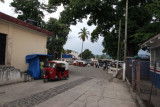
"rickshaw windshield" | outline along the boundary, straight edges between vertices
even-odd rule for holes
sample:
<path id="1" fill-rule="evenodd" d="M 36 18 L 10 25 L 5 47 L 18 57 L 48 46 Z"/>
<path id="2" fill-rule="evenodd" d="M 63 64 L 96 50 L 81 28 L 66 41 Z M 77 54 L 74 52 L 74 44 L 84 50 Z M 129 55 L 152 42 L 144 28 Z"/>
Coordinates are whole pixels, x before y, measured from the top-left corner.
<path id="1" fill-rule="evenodd" d="M 56 63 L 49 63 L 49 68 L 55 68 L 56 67 Z"/>

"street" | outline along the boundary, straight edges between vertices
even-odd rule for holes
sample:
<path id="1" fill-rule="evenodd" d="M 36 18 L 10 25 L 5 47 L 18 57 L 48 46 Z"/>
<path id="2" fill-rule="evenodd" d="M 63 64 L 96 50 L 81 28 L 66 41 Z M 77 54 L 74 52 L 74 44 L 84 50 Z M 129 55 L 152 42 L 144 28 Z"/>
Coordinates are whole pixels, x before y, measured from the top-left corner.
<path id="1" fill-rule="evenodd" d="M 16 84 L 8 85 L 0 87 L 0 106 L 5 107 L 33 107 L 31 106 L 40 107 L 135 107 L 137 106 L 134 100 L 133 100 L 125 83 L 115 78 L 114 77 L 113 81 L 108 81 L 110 80 L 112 75 L 107 73 L 100 68 L 84 67 L 78 67 L 70 65 L 70 78 L 67 80 L 51 81 L 47 83 L 43 83 L 43 80 L 37 80 L 30 82 L 25 82 Z"/>

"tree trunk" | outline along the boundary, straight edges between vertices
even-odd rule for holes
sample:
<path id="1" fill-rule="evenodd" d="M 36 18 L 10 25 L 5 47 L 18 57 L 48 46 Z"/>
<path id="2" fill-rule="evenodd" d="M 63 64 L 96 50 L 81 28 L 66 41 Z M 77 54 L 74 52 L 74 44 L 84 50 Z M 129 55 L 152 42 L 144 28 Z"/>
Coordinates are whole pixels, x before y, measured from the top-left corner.
<path id="1" fill-rule="evenodd" d="M 81 58 L 82 60 L 82 56 L 83 48 L 83 42 L 82 40 L 82 45 L 81 54 Z"/>

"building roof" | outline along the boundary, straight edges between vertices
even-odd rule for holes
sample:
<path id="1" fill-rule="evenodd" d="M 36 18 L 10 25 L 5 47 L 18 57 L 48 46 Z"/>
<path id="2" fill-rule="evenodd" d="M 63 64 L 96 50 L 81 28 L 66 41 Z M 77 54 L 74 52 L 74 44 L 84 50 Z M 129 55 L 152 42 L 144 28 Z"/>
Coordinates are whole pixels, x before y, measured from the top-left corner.
<path id="1" fill-rule="evenodd" d="M 42 29 L 38 27 L 31 24 L 27 23 L 23 21 L 13 17 L 5 14 L 1 12 L 0 13 L 0 19 L 1 19 L 14 23 L 27 28 L 32 29 L 39 32 L 43 33 L 47 35 L 52 35 L 52 32 L 50 32 L 44 29 Z"/>
<path id="2" fill-rule="evenodd" d="M 143 43 L 141 44 L 141 48 L 148 47 L 155 44 L 160 43 L 160 33 L 158 34 L 157 34 L 153 36 L 147 40 Z"/>

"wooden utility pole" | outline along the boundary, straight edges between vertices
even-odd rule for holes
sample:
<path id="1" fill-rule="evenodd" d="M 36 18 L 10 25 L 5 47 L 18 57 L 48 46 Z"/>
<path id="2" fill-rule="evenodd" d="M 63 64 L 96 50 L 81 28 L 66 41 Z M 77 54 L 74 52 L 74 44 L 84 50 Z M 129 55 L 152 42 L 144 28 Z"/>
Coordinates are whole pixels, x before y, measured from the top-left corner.
<path id="1" fill-rule="evenodd" d="M 136 74 L 137 72 L 136 85 L 136 93 L 139 97 L 140 93 L 140 60 L 138 60 L 137 65 L 137 70 Z"/>
<path id="2" fill-rule="evenodd" d="M 135 83 L 136 85 L 135 80 L 135 60 L 132 59 L 132 88 L 134 92 L 135 88 Z"/>
<path id="3" fill-rule="evenodd" d="M 117 61 L 116 70 L 116 74 L 115 77 L 117 75 L 118 71 L 118 67 L 119 55 L 120 42 L 121 29 L 121 19 L 119 22 L 119 31 L 118 40 L 118 44 L 117 57 Z"/>
<path id="4" fill-rule="evenodd" d="M 126 65 L 126 58 L 127 44 L 127 31 L 128 17 L 128 0 L 126 0 L 126 9 L 125 22 L 125 34 L 124 47 L 124 62 L 123 75 L 123 81 L 125 81 L 125 77 Z"/>

